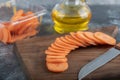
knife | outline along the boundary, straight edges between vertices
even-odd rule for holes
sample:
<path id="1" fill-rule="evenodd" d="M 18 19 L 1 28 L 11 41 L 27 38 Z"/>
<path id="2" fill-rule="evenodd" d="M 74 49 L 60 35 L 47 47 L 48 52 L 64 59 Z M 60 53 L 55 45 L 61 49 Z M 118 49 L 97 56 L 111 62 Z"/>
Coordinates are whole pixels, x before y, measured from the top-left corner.
<path id="1" fill-rule="evenodd" d="M 81 68 L 81 69 L 78 75 L 78 80 L 81 80 L 89 74 L 95 70 L 101 67 L 116 57 L 120 54 L 120 43 L 118 43 L 115 47 L 110 49 L 106 52 L 100 56 L 90 62 Z"/>

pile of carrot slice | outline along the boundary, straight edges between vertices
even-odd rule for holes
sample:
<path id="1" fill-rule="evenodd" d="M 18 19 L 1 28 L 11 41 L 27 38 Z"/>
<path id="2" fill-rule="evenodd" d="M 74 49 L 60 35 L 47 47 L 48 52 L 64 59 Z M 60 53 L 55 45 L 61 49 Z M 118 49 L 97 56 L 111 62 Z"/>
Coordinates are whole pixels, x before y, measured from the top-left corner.
<path id="1" fill-rule="evenodd" d="M 28 37 L 36 35 L 38 31 L 37 31 L 36 27 L 37 28 L 39 24 L 40 24 L 38 19 L 36 15 L 35 17 L 35 14 L 32 12 L 31 11 L 25 12 L 22 10 L 18 10 L 12 17 L 9 22 L 6 22 L 0 23 L 1 24 L 0 27 L 0 33 L 1 31 L 0 37 L 0 41 L 1 41 L 6 44 L 8 43 L 12 43 L 16 41 L 21 40 Z"/>
<path id="2" fill-rule="evenodd" d="M 55 42 L 50 45 L 52 46 L 48 47 L 49 48 L 45 51 L 46 57 L 46 65 L 48 69 L 49 70 L 53 72 L 62 72 L 68 69 L 67 57 L 66 56 L 71 52 L 69 51 L 74 50 L 79 47 L 86 47 L 92 45 L 96 46 L 97 45 L 102 45 L 106 44 L 110 45 L 114 45 L 116 44 L 116 40 L 112 37 L 104 33 L 100 32 L 94 32 L 96 33 L 90 32 L 86 32 L 88 31 L 84 32 L 79 31 L 77 32 L 72 32 L 68 35 L 63 36 L 58 38 L 56 38 Z"/>

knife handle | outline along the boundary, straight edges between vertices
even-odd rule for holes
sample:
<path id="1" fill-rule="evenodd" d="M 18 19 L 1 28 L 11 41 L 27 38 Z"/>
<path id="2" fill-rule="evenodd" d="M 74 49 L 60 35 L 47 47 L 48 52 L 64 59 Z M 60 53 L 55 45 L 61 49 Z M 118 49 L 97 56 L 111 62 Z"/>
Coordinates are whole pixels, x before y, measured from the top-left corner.
<path id="1" fill-rule="evenodd" d="M 120 50 L 120 43 L 119 43 L 115 45 L 115 48 L 119 50 Z"/>

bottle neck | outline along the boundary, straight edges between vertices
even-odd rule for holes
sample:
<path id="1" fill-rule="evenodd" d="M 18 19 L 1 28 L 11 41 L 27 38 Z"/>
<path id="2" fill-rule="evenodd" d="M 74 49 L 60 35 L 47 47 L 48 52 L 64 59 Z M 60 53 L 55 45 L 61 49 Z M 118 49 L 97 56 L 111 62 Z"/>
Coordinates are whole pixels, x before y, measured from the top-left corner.
<path id="1" fill-rule="evenodd" d="M 65 5 L 78 5 L 83 3 L 84 2 L 86 1 L 84 0 L 64 0 Z"/>

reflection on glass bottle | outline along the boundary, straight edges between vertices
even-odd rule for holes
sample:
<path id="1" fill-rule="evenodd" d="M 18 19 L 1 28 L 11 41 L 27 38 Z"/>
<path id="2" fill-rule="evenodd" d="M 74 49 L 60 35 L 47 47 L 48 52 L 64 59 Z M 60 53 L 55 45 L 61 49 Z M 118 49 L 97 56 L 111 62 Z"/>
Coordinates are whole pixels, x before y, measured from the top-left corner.
<path id="1" fill-rule="evenodd" d="M 89 8 L 83 0 L 64 0 L 62 3 L 58 4 L 56 4 L 52 11 L 52 18 L 55 24 L 54 25 L 55 32 L 56 30 L 57 32 L 62 34 L 63 33 L 71 32 L 81 30 L 87 30 L 88 28 L 88 24 L 91 18 L 91 12 Z"/>

